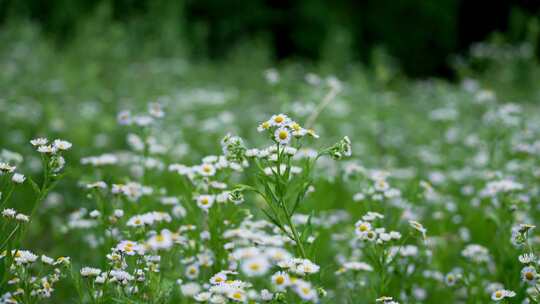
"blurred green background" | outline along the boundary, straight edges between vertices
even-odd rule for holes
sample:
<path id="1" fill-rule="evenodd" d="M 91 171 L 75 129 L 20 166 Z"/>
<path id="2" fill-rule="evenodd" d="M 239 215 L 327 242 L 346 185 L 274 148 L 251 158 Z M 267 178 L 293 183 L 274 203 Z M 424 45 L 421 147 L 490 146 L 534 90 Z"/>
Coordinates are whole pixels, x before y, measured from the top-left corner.
<path id="1" fill-rule="evenodd" d="M 156 50 L 167 56 L 180 52 L 195 59 L 204 60 L 222 60 L 235 50 L 248 45 L 255 45 L 267 48 L 272 59 L 278 61 L 294 59 L 315 62 L 331 59 L 341 64 L 353 61 L 370 64 L 382 50 L 396 61 L 396 65 L 408 75 L 415 77 L 438 76 L 450 78 L 455 77 L 451 64 L 453 54 L 464 54 L 474 42 L 482 41 L 495 35 L 509 43 L 530 39 L 531 27 L 535 26 L 540 7 L 540 1 L 528 0 L 502 1 L 439 0 L 435 1 L 407 0 L 326 1 L 322 0 L 289 1 L 285 0 L 253 0 L 249 1 L 191 0 L 165 1 L 119 0 L 78 1 L 68 0 L 0 0 L 0 26 L 7 26 L 22 20 L 34 23 L 60 48 L 64 47 L 90 24 L 98 23 L 101 30 L 120 26 L 126 31 L 138 51 Z"/>

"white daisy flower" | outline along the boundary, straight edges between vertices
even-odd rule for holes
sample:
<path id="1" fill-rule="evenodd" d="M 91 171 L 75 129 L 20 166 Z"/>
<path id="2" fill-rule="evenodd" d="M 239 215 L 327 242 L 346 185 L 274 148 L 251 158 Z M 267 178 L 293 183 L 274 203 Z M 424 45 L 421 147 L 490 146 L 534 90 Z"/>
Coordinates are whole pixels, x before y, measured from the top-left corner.
<path id="1" fill-rule="evenodd" d="M 160 232 L 160 233 L 153 236 L 148 240 L 146 244 L 153 250 L 170 249 L 173 245 L 173 236 L 172 234 L 169 230 L 165 229 Z"/>
<path id="2" fill-rule="evenodd" d="M 516 293 L 510 290 L 500 289 L 493 292 L 491 298 L 495 301 L 499 301 L 505 298 L 515 297 Z"/>
<path id="3" fill-rule="evenodd" d="M 186 267 L 185 274 L 189 279 L 194 279 L 198 277 L 200 272 L 199 270 L 199 266 L 196 264 L 192 264 Z"/>
<path id="4" fill-rule="evenodd" d="M 227 297 L 232 300 L 239 302 L 245 302 L 247 298 L 246 294 L 243 290 L 237 289 L 229 292 L 228 291 Z"/>
<path id="5" fill-rule="evenodd" d="M 51 145 L 42 145 L 37 148 L 37 150 L 39 153 L 48 154 L 52 154 L 56 153 L 58 149 L 55 146 Z"/>
<path id="6" fill-rule="evenodd" d="M 205 163 L 198 167 L 197 166 L 197 171 L 200 175 L 205 176 L 211 176 L 215 175 L 216 171 L 215 167 L 211 164 L 209 163 Z"/>
<path id="7" fill-rule="evenodd" d="M 201 289 L 201 287 L 198 283 L 194 282 L 188 282 L 188 283 L 181 285 L 180 288 L 183 295 L 187 297 L 192 297 L 197 294 L 198 294 Z"/>
<path id="8" fill-rule="evenodd" d="M 277 142 L 282 145 L 286 145 L 290 142 L 291 138 L 291 134 L 289 130 L 286 128 L 278 128 L 274 133 L 274 137 Z"/>
<path id="9" fill-rule="evenodd" d="M 258 256 L 256 257 L 255 257 L 244 260 L 241 266 L 242 271 L 249 277 L 260 276 L 264 275 L 269 269 L 271 265 L 270 264 L 266 257 L 262 256 Z"/>
<path id="10" fill-rule="evenodd" d="M 86 277 L 90 277 L 94 276 L 96 277 L 102 273 L 101 269 L 97 268 L 88 267 L 84 267 L 80 269 L 81 276 Z"/>
<path id="11" fill-rule="evenodd" d="M 207 210 L 212 207 L 213 204 L 215 200 L 215 196 L 211 195 L 199 195 L 196 199 L 198 207 L 199 207 L 204 210 Z"/>
<path id="12" fill-rule="evenodd" d="M 535 268 L 530 266 L 525 266 L 521 271 L 521 275 L 522 281 L 532 285 L 536 284 L 538 275 Z"/>
<path id="13" fill-rule="evenodd" d="M 64 140 L 56 139 L 55 141 L 54 139 L 53 146 L 57 149 L 63 151 L 69 150 L 72 146 L 72 143 L 69 142 Z"/>
<path id="14" fill-rule="evenodd" d="M 262 122 L 258 127 L 257 130 L 258 132 L 262 132 L 267 130 L 271 128 L 272 126 L 272 125 L 271 121 L 266 121 Z"/>
<path id="15" fill-rule="evenodd" d="M 273 115 L 269 121 L 271 125 L 271 126 L 275 126 L 279 127 L 286 126 L 290 121 L 290 119 L 284 114 L 276 114 L 278 115 Z"/>
<path id="16" fill-rule="evenodd" d="M 30 139 L 30 143 L 34 146 L 39 146 L 46 145 L 48 143 L 48 139 L 44 138 L 36 138 L 31 140 Z"/>
<path id="17" fill-rule="evenodd" d="M 290 279 L 287 273 L 280 271 L 271 276 L 271 280 L 276 289 L 280 291 L 284 290 L 290 283 Z"/>

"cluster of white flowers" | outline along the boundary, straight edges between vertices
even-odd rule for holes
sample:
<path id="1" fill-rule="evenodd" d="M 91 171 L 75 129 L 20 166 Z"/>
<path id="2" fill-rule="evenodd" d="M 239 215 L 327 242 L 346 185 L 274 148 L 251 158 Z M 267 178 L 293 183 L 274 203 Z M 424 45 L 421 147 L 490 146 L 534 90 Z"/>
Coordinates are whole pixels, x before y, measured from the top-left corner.
<path id="1" fill-rule="evenodd" d="M 378 228 L 374 227 L 374 222 L 378 219 L 382 219 L 385 217 L 383 215 L 375 212 L 369 212 L 355 223 L 355 232 L 357 236 L 360 240 L 363 240 L 376 243 L 381 244 L 394 240 L 399 240 L 402 236 L 400 232 L 396 231 L 391 231 L 387 232 L 385 228 Z"/>
<path id="2" fill-rule="evenodd" d="M 22 213 L 17 212 L 16 210 L 11 208 L 7 208 L 7 209 L 2 210 L 1 215 L 6 218 L 15 219 L 18 221 L 24 222 L 28 222 L 29 220 L 29 216 Z"/>
<path id="3" fill-rule="evenodd" d="M 113 184 L 111 191 L 113 194 L 117 194 L 125 196 L 129 200 L 133 202 L 137 202 L 141 197 L 145 195 L 149 195 L 153 193 L 153 189 L 151 187 L 142 185 L 136 182 L 129 182 L 125 184 Z"/>
<path id="4" fill-rule="evenodd" d="M 257 129 L 260 132 L 267 132 L 273 135 L 273 140 L 277 143 L 284 146 L 288 145 L 293 138 L 299 138 L 308 135 L 315 138 L 319 137 L 314 130 L 310 129 L 305 129 L 298 123 L 290 119 L 287 115 L 283 114 L 278 114 L 272 116 L 269 120 L 262 122 Z"/>
<path id="5" fill-rule="evenodd" d="M 37 138 L 30 141 L 31 144 L 36 147 L 37 151 L 41 153 L 48 154 L 56 154 L 57 152 L 70 150 L 73 144 L 69 142 L 64 140 L 56 139 L 51 143 L 50 144 L 48 139 L 44 138 Z"/>
<path id="6" fill-rule="evenodd" d="M 2 295 L 1 299 L 2 303 L 23 303 L 23 299 L 27 299 L 34 301 L 46 298 L 50 298 L 54 290 L 53 286 L 65 276 L 66 268 L 71 265 L 70 258 L 66 257 L 61 257 L 54 259 L 45 255 L 39 256 L 28 250 L 14 249 L 9 253 L 3 252 L 0 256 L 0 260 L 13 258 L 15 263 L 10 267 L 9 272 L 11 278 L 7 282 L 7 286 L 15 286 L 15 292 L 7 292 Z M 43 271 L 34 273 L 36 264 L 41 263 Z M 30 298 L 26 297 L 28 294 Z"/>
<path id="7" fill-rule="evenodd" d="M 475 263 L 485 263 L 491 261 L 491 257 L 489 253 L 489 250 L 483 246 L 476 244 L 469 244 L 461 252 L 462 256 L 470 260 Z"/>
<path id="8" fill-rule="evenodd" d="M 137 227 L 146 225 L 150 226 L 156 223 L 165 222 L 171 222 L 172 218 L 171 217 L 168 213 L 164 212 L 163 212 L 151 211 L 153 212 L 144 213 L 146 214 L 135 215 L 128 219 L 126 226 Z"/>

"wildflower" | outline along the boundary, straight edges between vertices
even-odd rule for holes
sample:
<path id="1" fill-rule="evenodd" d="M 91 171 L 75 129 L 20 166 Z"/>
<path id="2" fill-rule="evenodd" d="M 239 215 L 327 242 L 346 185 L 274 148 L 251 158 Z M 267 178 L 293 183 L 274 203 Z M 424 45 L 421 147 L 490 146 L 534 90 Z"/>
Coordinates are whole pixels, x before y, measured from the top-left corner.
<path id="1" fill-rule="evenodd" d="M 18 184 L 22 184 L 26 179 L 26 178 L 23 174 L 15 173 L 14 175 L 13 173 L 12 180 L 13 182 Z"/>
<path id="2" fill-rule="evenodd" d="M 270 301 L 272 300 L 274 296 L 269 290 L 265 289 L 262 289 L 260 295 L 262 300 L 265 301 Z"/>
<path id="3" fill-rule="evenodd" d="M 17 213 L 17 211 L 11 208 L 6 208 L 8 209 L 4 209 L 1 214 L 2 214 L 2 216 L 9 218 L 14 218 Z"/>
<path id="4" fill-rule="evenodd" d="M 292 131 L 292 135 L 296 137 L 302 137 L 309 133 L 309 131 L 303 128 L 296 122 L 290 122 L 288 126 L 291 130 Z"/>
<path id="5" fill-rule="evenodd" d="M 258 127 L 257 130 L 258 132 L 262 132 L 268 130 L 272 125 L 270 121 L 266 121 L 262 122 Z"/>
<path id="6" fill-rule="evenodd" d="M 96 277 L 101 274 L 101 270 L 97 268 L 88 267 L 84 267 L 80 270 L 81 276 L 86 277 L 90 277 L 94 276 Z"/>
<path id="7" fill-rule="evenodd" d="M 209 300 L 212 295 L 212 293 L 208 292 L 203 292 L 196 294 L 194 297 L 195 300 L 199 302 L 205 302 Z"/>
<path id="8" fill-rule="evenodd" d="M 305 301 L 316 301 L 318 295 L 317 294 L 316 290 L 312 288 L 311 284 L 307 282 L 303 281 L 300 281 L 295 284 L 295 288 L 294 289 L 301 299 Z"/>
<path id="9" fill-rule="evenodd" d="M 197 294 L 198 294 L 201 289 L 201 286 L 197 283 L 193 282 L 189 282 L 181 285 L 180 288 L 183 295 L 187 297 L 191 297 Z"/>
<path id="10" fill-rule="evenodd" d="M 290 131 L 286 128 L 278 128 L 274 133 L 274 137 L 276 141 L 277 142 L 282 145 L 286 145 L 290 142 L 291 136 Z"/>
<path id="11" fill-rule="evenodd" d="M 114 269 L 109 272 L 109 273 L 112 279 L 110 280 L 114 281 L 117 281 L 124 285 L 128 283 L 129 281 L 133 281 L 134 279 L 134 277 L 126 271 L 117 269 Z"/>
<path id="12" fill-rule="evenodd" d="M 347 262 L 342 265 L 343 270 L 337 272 L 342 272 L 346 270 L 362 271 L 366 271 L 370 272 L 373 271 L 373 267 L 370 265 L 366 263 L 362 262 Z"/>
<path id="13" fill-rule="evenodd" d="M 51 145 L 42 145 L 37 148 L 37 150 L 39 153 L 48 154 L 53 154 L 57 152 L 57 148 L 55 146 Z"/>
<path id="14" fill-rule="evenodd" d="M 190 279 L 194 279 L 198 277 L 199 275 L 199 268 L 197 264 L 192 264 L 187 267 L 185 273 L 186 277 L 187 277 Z"/>
<path id="15" fill-rule="evenodd" d="M 500 289 L 493 292 L 491 298 L 495 301 L 499 301 L 505 298 L 508 298 L 513 297 L 516 295 L 515 292 L 509 290 L 501 289 Z"/>
<path id="16" fill-rule="evenodd" d="M 306 132 L 307 134 L 316 139 L 318 139 L 320 136 L 316 133 L 314 129 L 308 129 Z M 350 147 L 344 147 L 344 154 L 345 156 L 349 156 L 351 155 L 350 151 L 351 151 Z M 348 140 L 348 138 L 347 136 L 343 137 Z M 349 143 L 350 145 L 350 142 Z"/>
<path id="17" fill-rule="evenodd" d="M 211 208 L 215 200 L 215 196 L 211 195 L 199 195 L 196 199 L 198 207 L 199 207 L 204 210 L 207 210 Z"/>
<path id="18" fill-rule="evenodd" d="M 137 254 L 137 253 L 141 255 L 144 253 L 144 248 L 136 242 L 125 240 L 126 241 L 122 241 L 116 246 L 116 250 L 117 250 L 131 256 Z"/>
<path id="19" fill-rule="evenodd" d="M 161 118 L 164 117 L 165 114 L 163 110 L 163 106 L 158 102 L 152 102 L 154 103 L 149 103 L 148 107 L 148 111 L 150 115 L 157 118 Z"/>
<path id="20" fill-rule="evenodd" d="M 241 268 L 244 273 L 249 277 L 259 276 L 263 275 L 269 270 L 270 266 L 270 265 L 268 261 L 265 257 L 258 256 L 260 257 L 255 257 L 248 259 L 245 260 L 242 264 Z"/>
<path id="21" fill-rule="evenodd" d="M 422 224 L 416 221 L 411 221 L 413 220 L 409 221 L 410 226 L 416 230 L 420 232 L 424 240 L 426 238 L 426 234 L 427 230 Z"/>
<path id="22" fill-rule="evenodd" d="M 15 217 L 15 219 L 21 222 L 29 222 L 30 219 L 29 216 L 26 215 L 21 213 L 18 213 Z"/>
<path id="23" fill-rule="evenodd" d="M 271 126 L 278 127 L 286 126 L 289 123 L 290 119 L 284 114 L 278 114 L 272 116 L 269 121 L 271 125 Z"/>
<path id="24" fill-rule="evenodd" d="M 355 225 L 356 229 L 355 230 L 356 234 L 360 236 L 364 236 L 367 232 L 371 230 L 371 225 L 369 222 L 365 221 L 358 221 Z"/>
<path id="25" fill-rule="evenodd" d="M 116 218 L 120 218 L 124 216 L 124 211 L 121 209 L 115 209 L 113 213 Z"/>
<path id="26" fill-rule="evenodd" d="M 276 289 L 281 291 L 285 289 L 290 283 L 290 280 L 288 275 L 284 272 L 280 271 L 271 276 L 271 280 Z"/>
<path id="27" fill-rule="evenodd" d="M 532 253 L 526 253 L 521 255 L 520 255 L 518 259 L 523 264 L 528 264 L 535 263 L 536 259 L 535 255 Z"/>
<path id="28" fill-rule="evenodd" d="M 219 272 L 210 278 L 210 283 L 213 284 L 219 284 L 225 282 L 227 279 L 227 275 L 223 272 Z"/>
<path id="29" fill-rule="evenodd" d="M 41 257 L 41 261 L 46 264 L 51 265 L 55 264 L 54 263 L 54 259 L 45 255 L 42 255 Z"/>
<path id="30" fill-rule="evenodd" d="M 398 302 L 394 301 L 392 297 L 384 296 L 383 296 L 376 299 L 376 303 L 391 304 L 399 304 Z"/>
<path id="31" fill-rule="evenodd" d="M 107 188 L 107 184 L 103 181 L 97 181 L 97 182 L 86 184 L 86 188 L 89 189 L 105 189 Z"/>
<path id="32" fill-rule="evenodd" d="M 26 264 L 35 262 L 38 258 L 38 256 L 27 250 L 12 250 L 12 254 L 14 257 L 15 262 L 20 265 L 22 264 Z"/>
<path id="33" fill-rule="evenodd" d="M 205 176 L 213 176 L 216 172 L 216 171 L 215 167 L 211 164 L 203 164 L 197 168 L 197 172 L 198 171 L 200 175 Z"/>
<path id="34" fill-rule="evenodd" d="M 450 286 L 454 286 L 456 283 L 458 278 L 455 274 L 451 272 L 446 275 L 444 280 L 447 285 Z"/>
<path id="35" fill-rule="evenodd" d="M 61 256 L 57 258 L 54 264 L 55 265 L 70 265 L 71 261 L 70 257 L 67 257 Z"/>
<path id="36" fill-rule="evenodd" d="M 39 146 L 46 145 L 48 143 L 48 139 L 44 138 L 36 138 L 31 140 L 30 139 L 30 143 L 34 146 Z"/>
<path id="37" fill-rule="evenodd" d="M 241 289 L 237 289 L 231 291 L 227 293 L 228 298 L 238 302 L 242 302 L 246 301 L 247 297 L 244 291 L 240 290 Z"/>
<path id="38" fill-rule="evenodd" d="M 380 219 L 384 218 L 384 215 L 380 214 L 380 213 L 368 211 L 363 217 L 362 215 L 362 220 L 370 222 L 376 220 L 376 219 Z"/>
<path id="39" fill-rule="evenodd" d="M 57 149 L 63 151 L 69 150 L 72 146 L 72 143 L 68 142 L 68 141 L 56 139 L 55 141 L 54 139 L 53 146 Z"/>
<path id="40" fill-rule="evenodd" d="M 531 285 L 537 284 L 536 283 L 538 275 L 535 268 L 530 266 L 525 266 L 521 271 L 521 275 L 522 281 L 523 281 Z"/>
<path id="41" fill-rule="evenodd" d="M 154 250 L 165 249 L 169 249 L 173 244 L 173 238 L 172 234 L 169 230 L 165 229 L 160 232 L 160 233 L 153 236 L 147 241 L 147 245 L 152 249 Z"/>
<path id="42" fill-rule="evenodd" d="M 129 111 L 124 110 L 124 111 L 119 112 L 117 116 L 117 120 L 120 125 L 127 125 L 131 124 L 132 121 L 131 112 Z"/>
<path id="43" fill-rule="evenodd" d="M 268 68 L 264 73 L 265 78 L 268 83 L 272 85 L 277 84 L 280 80 L 280 75 L 278 71 L 274 68 Z"/>
<path id="44" fill-rule="evenodd" d="M 3 162 L 0 162 L 0 173 L 13 173 L 16 168 L 15 166 L 12 166 L 7 163 Z"/>
<path id="45" fill-rule="evenodd" d="M 488 249 L 480 245 L 476 244 L 471 244 L 466 246 L 464 250 L 462 251 L 462 255 L 467 258 L 474 262 L 479 263 L 487 262 L 490 261 L 490 257 Z"/>

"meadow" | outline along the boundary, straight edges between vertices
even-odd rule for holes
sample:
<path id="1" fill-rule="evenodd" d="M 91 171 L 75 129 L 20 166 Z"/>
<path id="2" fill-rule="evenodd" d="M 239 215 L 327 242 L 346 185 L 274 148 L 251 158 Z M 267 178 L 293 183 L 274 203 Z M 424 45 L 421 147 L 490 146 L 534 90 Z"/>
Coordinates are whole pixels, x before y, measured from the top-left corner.
<path id="1" fill-rule="evenodd" d="M 242 46 L 222 62 L 194 61 L 183 55 L 182 45 L 151 43 L 139 47 L 135 38 L 120 27 L 86 29 L 67 48 L 59 49 L 33 26 L 24 23 L 2 29 L 0 40 L 0 303 L 455 303 L 540 303 L 539 263 L 536 251 L 540 245 L 538 230 L 540 163 L 540 66 L 534 56 L 534 42 L 512 45 L 492 41 L 475 45 L 467 55 L 455 58 L 456 80 L 433 79 L 412 80 L 402 75 L 393 61 L 380 52 L 370 67 L 344 61 L 339 53 L 317 64 L 292 61 L 274 66 L 263 46 Z"/>

